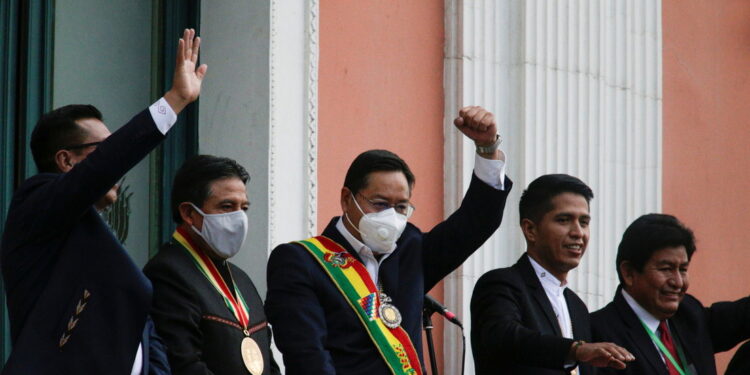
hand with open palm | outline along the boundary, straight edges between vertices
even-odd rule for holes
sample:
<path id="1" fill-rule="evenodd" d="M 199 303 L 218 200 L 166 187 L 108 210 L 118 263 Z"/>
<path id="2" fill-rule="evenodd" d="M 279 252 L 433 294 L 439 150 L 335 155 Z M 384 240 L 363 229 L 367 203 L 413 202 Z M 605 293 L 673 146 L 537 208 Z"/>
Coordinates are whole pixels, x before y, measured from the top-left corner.
<path id="1" fill-rule="evenodd" d="M 206 74 L 207 70 L 207 64 L 202 64 L 196 68 L 199 52 L 201 42 L 200 37 L 195 37 L 195 29 L 185 29 L 183 36 L 178 43 L 172 88 L 163 96 L 175 113 L 179 113 L 189 104 L 196 100 L 200 93 L 202 81 Z"/>

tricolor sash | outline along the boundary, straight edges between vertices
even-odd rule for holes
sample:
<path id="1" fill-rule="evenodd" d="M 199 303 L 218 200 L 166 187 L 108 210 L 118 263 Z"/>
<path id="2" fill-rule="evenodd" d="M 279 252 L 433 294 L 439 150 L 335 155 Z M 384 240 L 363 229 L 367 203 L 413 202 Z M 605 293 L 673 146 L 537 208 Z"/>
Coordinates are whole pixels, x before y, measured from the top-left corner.
<path id="1" fill-rule="evenodd" d="M 393 329 L 387 327 L 381 319 L 378 313 L 378 308 L 381 302 L 379 292 L 367 271 L 365 266 L 337 243 L 324 236 L 320 236 L 297 242 L 310 252 L 326 272 L 355 312 L 373 342 L 393 374 L 399 374 L 422 375 L 421 367 L 417 353 L 406 331 L 400 326 Z"/>
<path id="2" fill-rule="evenodd" d="M 241 294 L 235 282 L 233 284 L 237 300 L 234 296 L 216 267 L 209 257 L 201 251 L 198 251 L 196 247 L 188 233 L 184 233 L 185 229 L 178 227 L 173 234 L 173 238 L 184 247 L 191 257 L 197 267 L 214 287 L 223 298 L 226 305 L 236 318 L 243 329 L 246 335 L 248 335 L 249 316 L 247 304 Z"/>

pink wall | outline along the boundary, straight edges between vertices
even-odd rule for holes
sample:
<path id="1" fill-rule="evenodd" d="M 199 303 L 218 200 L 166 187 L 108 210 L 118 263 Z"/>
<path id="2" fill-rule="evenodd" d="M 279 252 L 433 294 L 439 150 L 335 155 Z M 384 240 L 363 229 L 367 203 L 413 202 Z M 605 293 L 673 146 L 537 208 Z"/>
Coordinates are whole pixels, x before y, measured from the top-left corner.
<path id="1" fill-rule="evenodd" d="M 727 1 L 705 0 L 663 0 L 663 121 L 663 212 L 674 214 L 695 230 L 698 248 L 690 268 L 691 283 L 690 291 L 706 304 L 722 300 L 733 300 L 750 294 L 750 251 L 750 148 L 748 144 L 750 107 L 750 2 L 741 0 Z M 721 374 L 731 355 L 722 353 L 717 357 Z"/>
<path id="2" fill-rule="evenodd" d="M 319 230 L 323 229 L 333 215 L 340 215 L 339 193 L 349 164 L 360 152 L 375 148 L 383 148 L 395 152 L 407 162 L 416 176 L 416 184 L 412 201 L 418 209 L 410 221 L 426 231 L 443 219 L 443 132 L 442 128 L 443 98 L 443 1 L 357 0 L 327 0 L 320 4 L 319 132 L 318 188 L 319 204 Z M 442 321 L 436 329 L 436 342 L 442 342 Z M 442 284 L 432 293 L 442 299 Z M 442 347 L 438 347 L 439 353 L 438 361 L 442 363 Z"/>

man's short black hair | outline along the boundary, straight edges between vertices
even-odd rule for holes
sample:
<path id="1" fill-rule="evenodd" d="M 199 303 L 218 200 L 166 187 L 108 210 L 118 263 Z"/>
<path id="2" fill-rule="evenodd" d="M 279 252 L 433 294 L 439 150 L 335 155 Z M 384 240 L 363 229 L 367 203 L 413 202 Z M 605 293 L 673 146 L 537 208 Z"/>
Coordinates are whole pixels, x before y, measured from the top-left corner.
<path id="1" fill-rule="evenodd" d="M 213 182 L 220 179 L 236 177 L 246 184 L 249 179 L 249 175 L 245 169 L 233 159 L 208 155 L 196 155 L 185 161 L 178 171 L 174 179 L 171 195 L 171 204 L 173 219 L 177 224 L 183 223 L 179 210 L 179 205 L 184 202 L 190 202 L 200 208 L 211 194 L 210 187 Z"/>
<path id="2" fill-rule="evenodd" d="M 101 121 L 103 119 L 100 111 L 92 105 L 73 104 L 61 107 L 44 114 L 38 121 L 31 135 L 30 148 L 36 165 L 39 172 L 59 172 L 53 156 L 63 148 L 82 143 L 86 136 L 86 132 L 76 122 L 77 120 L 94 118 Z"/>
<path id="3" fill-rule="evenodd" d="M 539 223 L 544 215 L 553 209 L 552 199 L 558 195 L 564 193 L 572 193 L 583 196 L 589 204 L 594 195 L 591 189 L 584 182 L 577 178 L 566 174 L 549 174 L 540 176 L 529 184 L 526 190 L 522 194 L 519 206 L 520 220 L 528 219 L 535 223 Z"/>
<path id="4" fill-rule="evenodd" d="M 696 249 L 694 235 L 692 231 L 672 215 L 651 213 L 640 217 L 633 222 L 625 231 L 618 247 L 618 252 L 616 258 L 616 266 L 621 285 L 624 281 L 620 273 L 620 265 L 627 260 L 638 273 L 642 272 L 645 265 L 654 253 L 665 248 L 684 246 L 689 260 Z"/>
<path id="5" fill-rule="evenodd" d="M 374 172 L 389 171 L 401 171 L 405 176 L 410 189 L 413 187 L 415 180 L 414 176 L 406 162 L 394 153 L 386 150 L 369 150 L 358 155 L 354 160 L 350 166 L 345 177 L 344 186 L 348 188 L 351 192 L 355 194 L 367 186 L 369 175 Z"/>

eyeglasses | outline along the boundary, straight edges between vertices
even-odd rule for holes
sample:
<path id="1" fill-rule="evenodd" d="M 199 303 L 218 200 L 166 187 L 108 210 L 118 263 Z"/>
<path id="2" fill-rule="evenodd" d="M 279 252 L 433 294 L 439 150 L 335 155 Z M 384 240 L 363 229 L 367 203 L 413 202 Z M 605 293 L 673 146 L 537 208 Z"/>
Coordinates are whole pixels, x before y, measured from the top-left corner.
<path id="1" fill-rule="evenodd" d="M 72 145 L 64 147 L 61 149 L 70 150 L 85 148 L 93 146 L 97 146 L 102 143 L 101 141 L 99 142 L 94 142 L 82 144 Z"/>
<path id="2" fill-rule="evenodd" d="M 374 199 L 372 200 L 367 198 L 361 194 L 357 193 L 359 195 L 377 212 L 380 212 L 392 208 L 394 208 L 396 212 L 405 216 L 408 218 L 411 216 L 416 208 L 414 205 L 409 202 L 403 202 L 392 205 L 388 201 L 381 199 Z"/>

